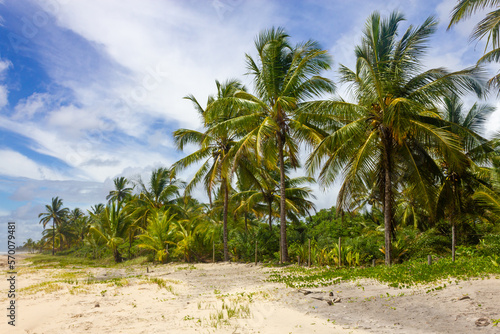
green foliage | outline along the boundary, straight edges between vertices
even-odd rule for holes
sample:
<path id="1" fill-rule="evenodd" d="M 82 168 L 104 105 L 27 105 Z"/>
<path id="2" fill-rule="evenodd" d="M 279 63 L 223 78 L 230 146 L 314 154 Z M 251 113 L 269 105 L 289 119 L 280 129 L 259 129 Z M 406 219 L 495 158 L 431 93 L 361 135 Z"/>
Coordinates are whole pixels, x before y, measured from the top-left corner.
<path id="1" fill-rule="evenodd" d="M 453 263 L 450 258 L 443 258 L 436 261 L 430 266 L 424 260 L 411 260 L 401 264 L 397 264 L 390 266 L 378 266 L 374 267 L 341 269 L 333 270 L 322 268 L 318 268 L 308 269 L 297 266 L 286 268 L 280 273 L 272 273 L 270 280 L 276 282 L 284 283 L 293 288 L 308 287 L 315 287 L 328 285 L 360 278 L 371 278 L 387 284 L 394 287 L 408 287 L 421 284 L 433 283 L 437 281 L 449 279 L 450 281 L 463 280 L 480 277 L 486 277 L 490 274 L 500 274 L 500 267 L 494 265 L 489 259 L 484 257 L 470 258 L 459 258 Z"/>
<path id="2" fill-rule="evenodd" d="M 38 268 L 59 266 L 60 267 L 88 266 L 93 267 L 102 266 L 102 262 L 92 260 L 87 258 L 74 256 L 60 255 L 53 255 L 55 256 L 47 255 L 34 255 L 29 258 L 29 261 L 32 262 L 32 266 Z"/>
<path id="3" fill-rule="evenodd" d="M 277 259 L 276 255 L 279 250 L 278 246 L 279 244 L 279 227 L 273 225 L 273 230 L 270 232 L 268 226 L 264 223 L 260 223 L 247 233 L 235 230 L 231 232 L 229 244 L 233 260 L 239 261 L 252 262 L 255 260 L 255 244 L 257 241 L 258 257 L 258 261 L 265 262 Z"/>
<path id="4" fill-rule="evenodd" d="M 475 255 L 484 256 L 492 255 L 496 255 L 500 254 L 500 238 L 498 234 L 488 234 L 481 239 L 478 244 L 469 246 L 471 248 L 471 252 Z"/>
<path id="5" fill-rule="evenodd" d="M 416 237 L 414 241 L 409 247 L 409 255 L 414 258 L 423 258 L 429 255 L 435 255 L 448 253 L 451 245 L 449 238 L 450 237 L 443 234 L 436 228 L 431 228 L 424 232 L 417 234 L 415 232 L 411 233 Z"/>
<path id="6" fill-rule="evenodd" d="M 168 256 L 167 245 L 169 244 L 175 244 L 173 240 L 174 231 L 174 225 L 173 220 L 175 216 L 170 214 L 170 210 L 164 211 L 160 209 L 154 209 L 148 219 L 148 225 L 144 233 L 138 236 L 140 243 L 137 247 L 154 251 L 154 259 L 162 263 L 166 262 Z"/>
<path id="7" fill-rule="evenodd" d="M 119 202 L 107 205 L 103 211 L 97 217 L 95 215 L 89 231 L 94 234 L 96 238 L 98 238 L 103 241 L 106 245 L 113 253 L 114 258 L 117 263 L 123 260 L 120 250 L 120 246 L 124 243 L 129 231 L 129 228 L 131 224 L 131 220 L 129 214 L 127 214 L 123 208 L 123 204 Z"/>

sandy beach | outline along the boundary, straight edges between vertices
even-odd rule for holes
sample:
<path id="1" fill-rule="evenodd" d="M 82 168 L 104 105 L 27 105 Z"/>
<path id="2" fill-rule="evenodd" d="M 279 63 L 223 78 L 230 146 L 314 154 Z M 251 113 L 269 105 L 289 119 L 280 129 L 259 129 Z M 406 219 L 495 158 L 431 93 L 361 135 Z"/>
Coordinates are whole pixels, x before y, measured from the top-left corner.
<path id="1" fill-rule="evenodd" d="M 286 333 L 500 333 L 500 326 L 494 326 L 492 319 L 500 319 L 500 277 L 481 280 L 470 280 L 452 284 L 442 289 L 428 291 L 443 284 L 405 289 L 392 288 L 374 281 L 364 280 L 311 289 L 307 294 L 278 283 L 265 281 L 271 272 L 282 269 L 250 264 L 223 263 L 215 264 L 174 264 L 151 266 L 141 265 L 119 268 L 91 268 L 85 267 L 36 269 L 30 266 L 29 256 L 18 256 L 18 274 L 16 278 L 16 327 L 8 326 L 7 309 L 9 305 L 6 257 L 2 256 L 0 260 L 2 277 L 0 300 L 4 314 L 0 327 L 0 333 L 54 334 L 59 333 Z M 330 291 L 338 302 L 330 306 L 325 300 L 331 299 Z"/>

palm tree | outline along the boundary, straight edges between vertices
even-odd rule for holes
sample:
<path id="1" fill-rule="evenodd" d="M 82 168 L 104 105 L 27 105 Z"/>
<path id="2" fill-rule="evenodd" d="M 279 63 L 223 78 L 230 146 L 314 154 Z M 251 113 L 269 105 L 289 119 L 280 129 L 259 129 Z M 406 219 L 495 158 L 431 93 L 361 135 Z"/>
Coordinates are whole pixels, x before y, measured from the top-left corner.
<path id="1" fill-rule="evenodd" d="M 33 249 L 35 244 L 33 240 L 30 238 L 28 238 L 23 245 L 23 248 L 27 248 L 29 253 L 33 253 Z"/>
<path id="2" fill-rule="evenodd" d="M 128 214 L 127 215 L 123 209 L 123 204 L 119 202 L 114 202 L 107 205 L 99 216 L 93 216 L 92 222 L 90 228 L 90 232 L 93 233 L 104 241 L 108 247 L 113 253 L 114 259 L 116 263 L 122 262 L 123 259 L 119 250 L 119 246 L 124 243 L 124 238 L 128 237 L 128 231 L 131 224 L 131 220 Z"/>
<path id="3" fill-rule="evenodd" d="M 127 199 L 129 199 L 133 190 L 133 187 L 127 187 L 127 186 L 129 182 L 125 177 L 118 177 L 114 179 L 114 181 L 115 189 L 110 191 L 110 192 L 105 199 L 109 202 L 116 201 L 121 202 Z"/>
<path id="4" fill-rule="evenodd" d="M 274 208 L 279 208 L 281 202 L 280 193 L 280 188 L 279 169 L 269 170 L 265 168 L 251 168 L 251 164 L 247 159 L 245 163 L 245 169 L 241 168 L 239 175 L 239 180 L 244 179 L 252 185 L 247 186 L 248 190 L 243 190 L 233 196 L 233 199 L 241 201 L 234 213 L 245 212 L 253 212 L 255 215 L 260 216 L 267 214 L 268 220 L 269 230 L 272 231 L 272 221 L 274 214 Z M 310 188 L 302 185 L 306 183 L 313 183 L 315 179 L 308 177 L 287 178 L 285 184 L 287 215 L 292 221 L 298 221 L 300 216 L 304 216 L 308 214 L 310 210 L 314 209 L 314 203 L 306 198 L 315 198 Z M 287 172 L 290 168 L 289 163 L 286 167 Z"/>
<path id="5" fill-rule="evenodd" d="M 179 191 L 185 184 L 181 181 L 175 178 L 175 174 L 172 169 L 162 167 L 152 170 L 150 180 L 146 186 L 140 178 L 137 182 L 140 192 L 140 197 L 145 201 L 149 203 L 152 207 L 157 208 L 167 207 L 173 204 L 179 196 Z"/>
<path id="6" fill-rule="evenodd" d="M 87 211 L 90 216 L 91 220 L 93 219 L 91 218 L 97 217 L 103 212 L 105 207 L 104 204 L 100 203 L 99 204 L 93 205 L 92 205 L 90 210 L 87 210 Z"/>
<path id="7" fill-rule="evenodd" d="M 493 149 L 488 141 L 477 133 L 483 130 L 488 115 L 494 111 L 494 108 L 488 105 L 480 105 L 476 103 L 466 112 L 463 104 L 455 93 L 444 98 L 444 108 L 442 112 L 442 116 L 449 131 L 455 134 L 460 138 L 462 149 L 468 158 L 467 163 L 463 168 L 454 168 L 448 165 L 446 161 L 441 161 L 441 166 L 444 176 L 444 181 L 440 188 L 437 204 L 437 211 L 443 214 L 446 208 L 448 218 L 452 229 L 452 261 L 455 261 L 456 231 L 456 226 L 457 220 L 466 217 L 466 213 L 473 214 L 474 206 L 471 202 L 473 194 L 480 184 L 485 184 L 486 180 L 482 177 L 485 173 L 480 171 L 481 167 L 477 164 L 490 165 L 493 151 Z"/>
<path id="8" fill-rule="evenodd" d="M 500 59 L 500 12 L 499 8 L 500 2 L 499 0 L 459 0 L 451 13 L 452 17 L 448 27 L 448 30 L 454 25 L 481 10 L 488 8 L 495 9 L 490 12 L 475 26 L 471 36 L 471 40 L 480 40 L 486 38 L 486 42 L 484 54 L 478 61 L 478 64 L 490 62 L 498 62 Z M 500 73 L 489 80 L 489 85 L 499 88 L 500 86 Z M 491 43 L 492 50 L 488 51 L 488 49 Z"/>
<path id="9" fill-rule="evenodd" d="M 148 225 L 147 229 L 143 229 L 143 234 L 136 237 L 140 242 L 138 247 L 151 250 L 154 252 L 155 259 L 162 263 L 166 261 L 169 253 L 167 250 L 168 243 L 173 244 L 174 224 L 173 220 L 176 216 L 170 214 L 170 208 L 165 211 L 161 209 L 154 209 L 148 219 Z"/>
<path id="10" fill-rule="evenodd" d="M 76 209 L 71 210 L 68 216 L 68 223 L 72 232 L 72 234 L 76 237 L 77 241 L 83 242 L 85 235 L 88 231 L 88 222 L 87 218 L 83 212 L 78 208 L 74 208 Z"/>
<path id="11" fill-rule="evenodd" d="M 440 170 L 435 161 L 434 156 L 443 156 L 450 165 L 461 166 L 466 160 L 457 137 L 445 129 L 435 125 L 439 117 L 435 104 L 452 90 L 458 93 L 472 91 L 481 94 L 482 89 L 476 68 L 451 73 L 442 68 L 433 69 L 422 72 L 421 59 L 429 36 L 434 32 L 437 22 L 430 17 L 419 27 L 410 26 L 398 41 L 398 26 L 405 18 L 396 11 L 384 20 L 376 11 L 367 21 L 361 44 L 355 48 L 356 70 L 340 65 L 341 82 L 349 83 L 355 102 L 338 99 L 322 103 L 323 113 L 312 113 L 316 109 L 311 109 L 309 121 L 320 125 L 325 124 L 339 128 L 328 135 L 322 134 L 323 140 L 313 151 L 307 162 L 308 171 L 312 174 L 320 169 L 319 180 L 322 185 L 329 185 L 334 182 L 337 175 L 342 174 L 344 179 L 338 199 L 338 207 L 343 208 L 351 202 L 362 184 L 369 185 L 375 181 L 383 205 L 385 236 L 385 264 L 391 265 L 391 235 L 393 231 L 393 208 L 395 197 L 403 181 L 417 191 L 427 207 L 432 207 L 436 191 L 436 178 L 440 178 Z"/>
<path id="12" fill-rule="evenodd" d="M 234 148 L 236 160 L 253 149 L 258 159 L 258 163 L 263 163 L 268 166 L 280 166 L 280 234 L 281 262 L 288 261 L 288 252 L 286 230 L 286 185 L 285 164 L 286 156 L 293 169 L 299 165 L 298 146 L 301 141 L 312 141 L 312 130 L 300 121 L 301 113 L 300 105 L 305 101 L 334 91 L 334 85 L 330 80 L 320 76 L 322 71 L 330 69 L 331 59 L 327 52 L 315 41 L 311 40 L 293 46 L 288 35 L 283 28 L 272 28 L 260 33 L 255 41 L 258 56 L 257 61 L 247 54 L 246 59 L 248 74 L 252 75 L 256 93 L 255 95 L 241 91 L 235 93 L 234 98 L 223 99 L 218 108 L 212 108 L 212 113 L 217 113 L 221 108 L 225 108 L 229 105 L 235 105 L 248 109 L 248 114 L 220 123 L 219 128 L 236 128 L 247 129 L 247 133 Z"/>
<path id="13" fill-rule="evenodd" d="M 42 223 L 45 230 L 46 225 L 52 220 L 52 256 L 55 252 L 55 236 L 56 226 L 61 226 L 64 222 L 69 212 L 69 208 L 63 208 L 63 204 L 62 200 L 58 197 L 53 197 L 51 205 L 46 205 L 46 212 L 38 214 L 38 218 L 41 218 L 39 223 Z"/>
<path id="14" fill-rule="evenodd" d="M 184 182 L 177 179 L 172 169 L 161 167 L 153 170 L 148 183 L 146 184 L 139 178 L 135 183 L 139 186 L 140 194 L 129 197 L 129 208 L 132 212 L 134 220 L 133 226 L 138 227 L 146 228 L 149 215 L 155 209 L 164 209 L 171 208 L 175 214 L 177 199 L 178 201 L 180 189 L 184 187 Z M 132 235 L 128 240 L 132 241 Z"/>
<path id="15" fill-rule="evenodd" d="M 241 129 L 226 129 L 223 131 L 213 131 L 213 126 L 217 124 L 239 116 L 241 111 L 239 108 L 225 107 L 216 114 L 211 114 L 207 111 L 217 100 L 227 98 L 233 97 L 236 91 L 242 91 L 245 89 L 238 80 L 229 80 L 222 84 L 216 80 L 217 91 L 217 95 L 208 97 L 207 107 L 203 109 L 198 101 L 191 95 L 185 98 L 191 100 L 202 118 L 205 129 L 204 133 L 196 130 L 182 129 L 176 130 L 173 135 L 179 149 L 182 150 L 186 144 L 193 144 L 199 146 L 198 150 L 175 163 L 173 168 L 176 172 L 193 164 L 204 161 L 202 165 L 186 188 L 185 195 L 189 195 L 195 186 L 203 180 L 211 205 L 212 203 L 212 195 L 216 186 L 219 185 L 223 196 L 223 224 L 224 260 L 229 261 L 228 244 L 228 215 L 230 183 L 232 171 L 229 166 L 232 162 L 229 153 L 231 149 L 235 144 L 241 133 Z"/>

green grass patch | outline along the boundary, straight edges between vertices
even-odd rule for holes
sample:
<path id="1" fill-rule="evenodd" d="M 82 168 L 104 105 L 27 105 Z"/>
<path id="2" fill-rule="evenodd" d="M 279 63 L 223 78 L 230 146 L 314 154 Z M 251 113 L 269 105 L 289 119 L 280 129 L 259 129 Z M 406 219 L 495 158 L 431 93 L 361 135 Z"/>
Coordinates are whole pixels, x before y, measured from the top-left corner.
<path id="1" fill-rule="evenodd" d="M 40 255 L 35 255 L 28 258 L 27 261 L 33 262 L 32 263 L 31 267 L 35 267 L 39 269 L 51 268 L 84 267 L 100 267 L 105 266 L 106 259 L 97 260 L 93 260 L 85 258 L 68 256 L 64 255 L 52 255 L 38 254 Z"/>
<path id="2" fill-rule="evenodd" d="M 483 278 L 487 277 L 491 274 L 500 274 L 500 267 L 494 266 L 491 260 L 485 257 L 478 257 L 474 258 L 459 258 L 453 263 L 450 258 L 441 259 L 429 266 L 426 260 L 414 260 L 399 264 L 392 265 L 391 267 L 381 266 L 362 268 L 346 268 L 338 269 L 316 268 L 309 269 L 295 266 L 284 268 L 282 272 L 274 272 L 270 274 L 269 281 L 284 283 L 288 286 L 293 288 L 326 286 L 338 283 L 342 281 L 349 281 L 361 278 L 366 278 L 375 279 L 392 287 L 399 288 L 411 287 L 415 285 L 431 283 L 442 280 L 451 279 L 455 281 L 473 278 Z"/>
<path id="3" fill-rule="evenodd" d="M 175 295 L 177 295 L 176 294 L 172 285 L 166 284 L 168 283 L 172 283 L 176 284 L 180 282 L 179 281 L 163 279 L 154 277 L 152 278 L 147 278 L 147 282 L 154 284 L 157 284 L 159 288 L 163 288 Z"/>
<path id="4" fill-rule="evenodd" d="M 94 267 L 126 268 L 131 266 L 147 264 L 147 257 L 143 256 L 119 263 L 115 263 L 112 257 L 97 259 L 91 259 L 80 257 L 76 257 L 68 255 L 55 255 L 37 254 L 39 255 L 30 256 L 27 260 L 33 262 L 30 267 L 38 269 L 57 268 L 71 268 Z"/>
<path id="5" fill-rule="evenodd" d="M 40 283 L 28 286 L 29 287 L 19 289 L 19 293 L 26 295 L 39 293 L 38 292 L 50 293 L 64 289 L 62 285 L 57 283 L 58 282 L 43 282 L 41 283 Z"/>

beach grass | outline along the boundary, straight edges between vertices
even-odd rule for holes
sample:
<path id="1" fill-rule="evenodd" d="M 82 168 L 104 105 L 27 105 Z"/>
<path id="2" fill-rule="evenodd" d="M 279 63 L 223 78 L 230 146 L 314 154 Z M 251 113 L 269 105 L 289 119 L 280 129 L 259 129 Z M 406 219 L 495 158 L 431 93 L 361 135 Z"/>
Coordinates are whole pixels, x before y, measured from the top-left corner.
<path id="1" fill-rule="evenodd" d="M 76 257 L 67 255 L 56 255 L 38 254 L 29 257 L 28 261 L 31 262 L 30 267 L 35 269 L 52 268 L 69 268 L 98 267 L 121 268 L 129 268 L 134 265 L 142 265 L 147 264 L 147 257 L 142 256 L 119 263 L 115 263 L 112 257 L 97 259 L 92 259 L 80 257 Z"/>
<path id="2" fill-rule="evenodd" d="M 407 288 L 418 285 L 447 281 L 452 284 L 461 280 L 476 279 L 484 279 L 492 276 L 500 278 L 500 267 L 494 265 L 489 257 L 464 257 L 452 262 L 451 258 L 442 258 L 432 264 L 428 265 L 426 260 L 413 260 L 400 264 L 395 264 L 391 266 L 360 267 L 350 268 L 332 268 L 322 267 L 312 268 L 300 267 L 295 265 L 283 268 L 281 272 L 271 272 L 269 281 L 284 283 L 288 286 L 295 288 L 327 286 L 345 281 L 350 281 L 361 278 L 374 279 L 395 288 Z M 445 288 L 447 283 L 443 283 Z"/>

